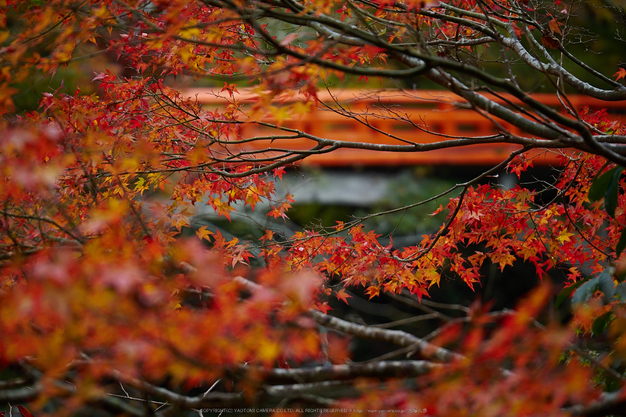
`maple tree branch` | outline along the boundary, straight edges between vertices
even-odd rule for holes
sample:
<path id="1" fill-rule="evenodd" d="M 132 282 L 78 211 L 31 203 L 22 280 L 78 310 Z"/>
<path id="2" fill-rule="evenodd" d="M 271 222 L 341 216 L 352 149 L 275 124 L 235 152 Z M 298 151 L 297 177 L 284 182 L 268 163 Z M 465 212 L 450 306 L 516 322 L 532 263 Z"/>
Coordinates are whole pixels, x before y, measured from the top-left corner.
<path id="1" fill-rule="evenodd" d="M 476 20 L 483 21 L 488 24 L 501 27 L 500 28 L 506 29 L 507 27 L 506 23 L 488 15 L 483 11 L 482 13 L 464 9 L 447 3 L 441 3 L 440 6 L 445 9 L 453 13 L 454 14 L 445 14 L 427 10 L 421 10 L 420 14 L 442 20 L 460 24 L 465 26 L 472 24 L 477 25 Z M 490 29 L 489 35 L 497 36 L 494 30 Z M 466 16 L 470 18 L 469 20 L 458 16 Z M 478 28 L 488 29 L 485 25 Z"/>
<path id="2" fill-rule="evenodd" d="M 506 107 L 500 104 L 488 99 L 465 85 L 457 79 L 438 70 L 430 70 L 424 75 L 429 79 L 449 89 L 477 107 L 515 126 L 528 133 L 552 140 L 567 137 L 558 127 L 538 123 L 510 110 Z M 513 88 L 515 84 L 505 82 L 503 86 Z M 517 91 L 518 95 L 526 95 L 522 91 Z"/>
<path id="3" fill-rule="evenodd" d="M 269 127 L 286 132 L 294 133 L 291 135 L 276 135 L 258 136 L 250 138 L 234 140 L 215 140 L 215 142 L 225 145 L 234 145 L 266 140 L 306 138 L 325 146 L 333 146 L 333 149 L 342 148 L 347 148 L 394 152 L 425 152 L 442 149 L 478 144 L 500 143 L 517 144 L 530 149 L 535 147 L 548 148 L 561 148 L 567 144 L 558 140 L 548 141 L 540 139 L 522 137 L 501 133 L 489 136 L 471 137 L 454 136 L 440 134 L 428 130 L 427 133 L 442 136 L 450 139 L 429 143 L 421 143 L 408 141 L 389 133 L 370 124 L 360 118 L 358 113 L 341 108 L 331 110 L 341 115 L 353 119 L 377 132 L 402 142 L 406 142 L 405 145 L 380 144 L 365 142 L 350 142 L 319 137 L 298 129 L 281 126 L 270 122 L 220 121 L 221 123 L 234 124 L 254 123 L 265 127 Z M 250 154 L 264 152 L 278 149 L 264 148 L 260 150 L 246 151 Z M 192 126 L 186 126 L 200 133 L 206 132 Z M 305 151 L 289 150 L 293 152 L 302 152 L 315 153 L 312 151 Z M 408 120 L 411 125 L 419 128 L 419 126 Z"/>
<path id="4" fill-rule="evenodd" d="M 17 251 L 9 251 L 0 255 L 0 260 L 4 261 L 5 260 L 9 260 L 13 258 L 17 253 L 21 256 L 26 255 L 31 255 L 36 253 L 42 250 L 42 248 L 33 248 L 31 249 L 20 249 Z M 23 246 L 18 243 L 15 245 L 21 248 Z"/>
<path id="5" fill-rule="evenodd" d="M 304 394 L 324 393 L 328 394 L 329 393 L 337 392 L 338 390 L 349 389 L 353 386 L 353 381 L 339 381 L 331 380 L 333 381 L 328 381 L 305 383 L 301 383 L 286 385 L 281 385 L 263 386 L 263 390 L 270 396 L 279 397 L 296 398 Z"/>
<path id="6" fill-rule="evenodd" d="M 157 386 L 139 379 L 126 376 L 122 374 L 118 371 L 114 371 L 111 375 L 121 382 L 166 402 L 186 409 L 197 409 L 215 407 L 233 407 L 245 403 L 243 393 L 231 393 L 209 392 L 196 396 L 192 397 L 180 394 L 165 388 Z"/>
<path id="7" fill-rule="evenodd" d="M 265 383 L 272 383 L 292 381 L 302 382 L 339 381 L 361 377 L 374 377 L 378 378 L 401 377 L 412 377 L 426 374 L 445 365 L 435 363 L 427 361 L 407 360 L 402 361 L 383 361 L 364 363 L 355 363 L 325 366 L 319 366 L 311 368 L 303 368 L 285 369 L 277 368 L 273 369 L 267 373 Z"/>
<path id="8" fill-rule="evenodd" d="M 598 415 L 623 412 L 625 389 L 600 395 L 624 380 L 618 349 L 622 301 L 618 296 L 601 310 L 574 311 L 570 324 L 552 322 L 549 329 L 528 327 L 551 294 L 546 284 L 514 313 L 414 301 L 394 296 L 409 306 L 412 317 L 388 315 L 385 324 L 365 316 L 362 323 L 323 314 L 336 298 L 358 311 L 360 302 L 348 303 L 349 286 L 363 286 L 364 295 L 415 293 L 418 298 L 450 271 L 473 290 L 490 264 L 501 271 L 522 258 L 535 266 L 535 277 L 572 265 L 567 279 L 580 280 L 580 270 L 600 271 L 607 259 L 584 242 L 591 241 L 605 254 L 612 253 L 624 223 L 596 204 L 587 204 L 589 190 L 606 159 L 625 165 L 626 137 L 623 124 L 608 113 L 590 111 L 583 105 L 621 108 L 605 101 L 626 99 L 625 68 L 614 69 L 574 51 L 575 4 L 515 0 L 430 2 L 262 0 L 128 1 L 47 0 L 17 3 L 0 17 L 7 30 L 0 30 L 0 113 L 7 115 L 0 122 L 0 198 L 0 264 L 2 352 L 10 373 L 23 361 L 40 365 L 42 374 L 0 382 L 0 400 L 26 401 L 41 409 L 51 404 L 57 412 L 112 410 L 110 414 L 174 416 L 185 412 L 203 414 L 202 408 L 293 403 L 331 405 L 334 399 L 358 402 L 372 408 L 389 402 L 380 389 L 388 378 L 404 397 L 398 409 L 433 399 L 473 414 L 514 415 Z M 289 238 L 268 231 L 251 243 L 200 225 L 193 206 L 207 202 L 220 216 L 243 205 L 242 215 L 276 196 L 271 170 L 340 149 L 342 154 L 413 153 L 435 151 L 435 158 L 452 148 L 491 152 L 500 163 L 434 197 L 314 230 L 285 230 Z M 78 60 L 90 41 L 105 54 L 125 69 L 117 77 L 118 64 L 95 76 L 88 94 L 43 94 L 41 110 L 27 111 L 17 102 L 32 71 L 54 74 L 60 63 Z M 436 110 L 408 94 L 399 101 L 374 101 L 322 103 L 336 114 L 315 113 L 320 87 L 331 83 L 354 86 L 357 77 L 380 76 L 382 88 L 435 83 L 447 90 Z M 440 228 L 403 246 L 364 227 L 363 220 L 410 209 L 445 195 L 448 215 Z M 564 164 L 552 188 L 518 183 L 511 189 L 495 184 L 496 170 L 526 175 L 539 148 L 563 150 L 560 160 L 581 161 L 579 166 Z M 189 75 L 223 81 L 230 98 L 210 112 L 166 87 L 176 75 Z M 593 343 L 599 339 L 595 327 L 605 326 L 608 337 L 601 340 L 602 358 L 568 343 L 591 323 Z M 617 168 L 609 187 L 623 206 L 624 185 Z M 403 332 L 386 328 L 432 318 L 431 326 Z M 342 123 L 359 128 L 343 138 L 340 131 L 311 134 Z M 234 94 L 240 80 L 248 79 L 254 92 L 241 99 Z M 54 252 L 72 246 L 64 256 L 28 256 L 42 250 Z M 268 216 L 284 218 L 290 196 Z M 79 352 L 95 357 L 92 367 L 72 358 Z M 211 386 L 203 395 L 187 389 L 200 381 Z M 268 225 L 259 220 L 251 231 L 256 237 Z M 311 111 L 305 125 L 289 118 Z M 588 100 L 566 96 L 573 90 L 586 92 Z M 296 271 L 306 268 L 313 276 L 310 282 Z M 380 344 L 381 352 L 359 350 Z M 290 286 L 303 293 L 297 300 Z M 16 375 L 30 375 L 24 366 Z"/>
<path id="9" fill-rule="evenodd" d="M 362 31 L 356 31 L 366 41 L 382 48 L 391 48 L 390 53 L 401 54 L 395 57 L 409 64 L 409 69 L 394 73 L 390 72 L 385 75 L 394 78 L 401 77 L 416 71 L 420 72 L 425 71 L 430 78 L 437 80 L 436 72 L 429 70 L 427 66 L 435 66 L 439 68 L 446 68 L 469 74 L 484 80 L 491 84 L 504 88 L 554 121 L 577 130 L 581 135 L 583 142 L 575 142 L 571 144 L 584 150 L 590 149 L 618 163 L 624 163 L 626 159 L 622 158 L 620 154 L 598 144 L 578 122 L 562 116 L 550 108 L 534 100 L 520 90 L 517 85 L 506 80 L 494 77 L 472 66 L 455 61 L 432 56 L 420 55 L 413 51 L 408 52 L 404 49 L 398 49 L 390 44 L 371 38 L 371 34 L 366 34 Z M 549 139 L 554 139 L 567 135 L 563 130 L 555 129 L 556 126 L 542 127 L 527 119 L 513 113 L 505 108 L 474 93 L 460 93 L 465 89 L 455 87 L 453 90 L 486 111 L 504 119 L 525 130 Z M 249 20 L 250 24 L 279 52 L 286 53 L 306 62 L 310 57 L 299 53 L 281 44 L 262 29 L 254 19 Z M 324 23 L 343 30 L 343 33 L 352 33 L 356 28 L 338 21 L 326 17 L 308 16 L 307 19 L 312 19 L 318 24 Z M 285 20 L 289 13 L 272 10 L 273 17 Z M 438 81 L 444 85 L 453 79 L 448 76 Z M 343 71 L 354 71 L 346 68 L 334 68 Z M 314 60 L 318 64 L 323 66 L 327 63 Z M 367 73 L 357 70 L 359 74 L 365 75 Z M 460 86 L 457 82 L 448 86 Z M 545 71 L 544 66 L 540 66 L 541 71 Z M 305 24 L 298 20 L 297 24 Z M 301 15 L 298 19 L 305 19 Z M 425 68 L 424 63 L 429 63 Z M 502 40 L 501 35 L 498 40 Z"/>
<path id="10" fill-rule="evenodd" d="M 31 385 L 18 388 L 8 389 L 0 386 L 0 403 L 27 403 L 35 401 L 41 395 L 45 388 L 40 380 Z M 135 407 L 128 403 L 119 399 L 105 395 L 90 399 L 90 403 L 95 404 L 102 403 L 105 407 L 113 410 L 117 412 L 123 412 L 130 415 L 140 417 L 145 415 L 144 411 Z M 53 380 L 54 387 L 63 395 L 73 395 L 76 391 L 76 387 L 66 382 Z M 33 370 L 31 372 L 41 376 L 41 372 Z M 18 383 L 18 379 L 10 382 Z M 24 382 L 30 383 L 26 379 Z"/>
<path id="11" fill-rule="evenodd" d="M 506 160 L 488 170 L 483 172 L 479 175 L 471 180 L 461 184 L 457 184 L 431 197 L 421 201 L 407 205 L 383 211 L 368 214 L 343 224 L 343 228 L 336 229 L 317 234 L 320 236 L 328 236 L 338 234 L 343 230 L 348 228 L 352 228 L 361 224 L 370 219 L 412 209 L 437 200 L 460 188 L 465 188 L 499 171 L 518 155 L 523 153 L 524 150 L 513 152 Z M 415 261 L 428 252 L 425 248 L 417 257 L 404 258 L 394 257 L 397 261 L 408 262 Z M 310 237 L 304 237 L 300 239 L 287 239 L 284 243 L 288 243 L 292 244 L 299 241 L 304 241 Z M 436 236 L 440 236 L 444 234 L 447 229 L 442 228 Z M 430 242 L 433 247 L 435 243 Z M 456 211 L 460 210 L 457 207 Z"/>
<path id="12" fill-rule="evenodd" d="M 391 297 L 405 304 L 423 311 L 431 315 L 444 321 L 449 322 L 453 320 L 453 318 L 440 312 L 435 310 L 429 306 L 423 305 L 421 301 L 415 301 L 412 297 L 405 295 L 409 292 L 402 292 L 405 294 L 392 294 Z"/>
<path id="13" fill-rule="evenodd" d="M 117 398 L 114 396 L 109 395 L 100 397 L 96 400 L 92 401 L 92 404 L 102 403 L 105 408 L 117 413 L 121 412 L 132 416 L 141 417 L 145 417 L 146 413 L 144 409 L 134 406 L 126 401 L 124 401 L 122 397 Z"/>
<path id="14" fill-rule="evenodd" d="M 600 253 L 601 253 L 609 259 L 611 260 L 614 259 L 614 256 L 607 253 L 599 248 L 588 238 L 578 225 L 574 222 L 569 213 L 568 207 L 564 205 L 564 211 L 570 223 L 576 230 L 583 240 L 587 242 L 590 246 Z"/>
<path id="15" fill-rule="evenodd" d="M 412 346 L 415 348 L 414 352 L 427 358 L 431 358 L 446 362 L 450 362 L 462 359 L 462 355 L 437 346 L 411 334 L 402 331 L 396 330 L 381 329 L 354 323 L 313 310 L 309 310 L 309 315 L 319 324 L 337 331 L 355 336 L 389 342 L 393 343 L 400 346 Z"/>
<path id="16" fill-rule="evenodd" d="M 60 225 L 55 221 L 51 219 L 44 217 L 28 215 L 23 215 L 2 210 L 0 210 L 0 214 L 9 217 L 19 218 L 27 220 L 31 220 L 42 221 L 50 224 L 57 228 L 80 244 L 84 244 L 85 242 L 83 238 L 75 235 L 64 227 Z"/>
<path id="17" fill-rule="evenodd" d="M 570 146 L 600 155 L 620 165 L 626 165 L 626 157 L 600 144 L 591 134 L 585 124 L 577 120 L 570 119 L 562 115 L 531 98 L 523 92 L 516 89 L 512 83 L 506 82 L 500 85 L 539 112 L 560 123 L 573 129 L 579 133 L 579 141 L 555 126 L 538 124 L 527 119 L 518 114 L 513 113 L 508 109 L 474 92 L 452 77 L 446 77 L 432 70 L 426 73 L 427 77 L 445 86 L 487 112 L 492 114 L 530 133 L 538 134 L 548 139 L 555 139 L 570 136 L 571 142 Z"/>
<path id="18" fill-rule="evenodd" d="M 624 86 L 618 82 L 606 76 L 593 68 L 578 58 L 574 55 L 561 44 L 560 43 L 559 49 L 564 55 L 577 65 L 584 69 L 588 72 L 602 81 L 611 85 L 618 90 L 623 88 Z M 613 96 L 609 96 L 611 100 L 621 100 L 618 98 L 614 98 Z M 600 96 L 595 98 L 601 98 Z"/>
<path id="19" fill-rule="evenodd" d="M 324 326 L 345 333 L 360 337 L 390 342 L 401 346 L 414 348 L 413 352 L 418 353 L 427 358 L 433 358 L 445 362 L 450 362 L 464 358 L 463 356 L 425 341 L 422 339 L 403 331 L 383 329 L 362 325 L 324 314 L 316 310 L 308 310 L 307 314 L 311 316 L 315 321 Z M 232 279 L 254 293 L 263 287 L 238 275 Z M 431 365 L 426 365 L 426 362 L 420 361 L 407 366 L 422 369 Z M 191 265 L 182 263 L 183 270 L 193 271 L 197 270 Z M 395 367 L 403 365 L 395 364 L 388 366 Z M 372 368 L 364 367 L 363 372 Z M 279 376 L 284 371 L 276 371 Z"/>
<path id="20" fill-rule="evenodd" d="M 273 46 L 279 53 L 289 55 L 305 62 L 309 61 L 323 67 L 339 71 L 350 74 L 375 77 L 380 76 L 388 78 L 400 78 L 413 77 L 424 73 L 430 68 L 424 62 L 417 65 L 413 65 L 406 69 L 400 69 L 394 70 L 364 67 L 346 66 L 328 60 L 324 60 L 320 58 L 308 56 L 282 45 L 270 34 L 260 26 L 258 21 L 254 20 L 249 20 L 249 22 L 262 37 L 267 42 Z M 374 42 L 375 45 L 381 42 Z M 334 40 L 337 41 L 336 37 Z"/>
<path id="21" fill-rule="evenodd" d="M 401 115 L 397 112 L 380 101 L 378 103 L 388 114 L 383 115 L 367 111 L 361 112 L 353 111 L 341 104 L 336 97 L 333 97 L 334 103 L 337 107 L 333 107 L 325 103 L 321 103 L 326 109 L 346 118 L 354 120 L 361 124 L 376 132 L 398 141 L 414 147 L 422 145 L 418 142 L 407 140 L 377 127 L 368 121 L 369 116 L 379 119 L 388 120 L 391 113 L 394 117 L 393 120 L 408 124 L 426 133 L 445 138 L 448 140 L 436 142 L 437 144 L 448 143 L 450 147 L 459 146 L 465 146 L 463 143 L 451 142 L 456 140 L 463 141 L 467 144 L 490 143 L 497 143 L 501 141 L 508 143 L 516 143 L 527 146 L 531 146 L 529 139 L 515 137 L 501 133 L 487 136 L 474 136 L 470 137 L 449 135 L 432 131 L 425 127 L 415 123 L 407 114 Z M 543 146 L 543 143 L 537 146 Z M 532 138 L 530 141 L 535 142 Z"/>
<path id="22" fill-rule="evenodd" d="M 34 378 L 32 376 L 28 378 L 22 377 L 20 377 L 8 380 L 4 380 L 0 381 L 0 390 L 12 389 L 17 387 L 21 387 L 28 384 L 32 382 Z"/>
<path id="23" fill-rule="evenodd" d="M 375 327 L 384 329 L 420 322 L 422 321 L 441 318 L 437 311 L 437 313 L 431 313 L 419 315 L 414 316 L 383 323 L 371 325 Z M 377 360 L 382 360 L 381 358 Z"/>
<path id="24" fill-rule="evenodd" d="M 472 75 L 493 85 L 504 88 L 527 104 L 559 123 L 579 131 L 586 137 L 579 123 L 563 116 L 549 107 L 533 99 L 522 91 L 514 84 L 509 81 L 492 76 L 476 67 L 448 59 L 419 54 L 413 51 L 398 50 L 394 47 L 377 39 L 371 39 L 369 35 L 365 36 L 363 31 L 363 38 L 372 44 L 387 50 L 391 55 L 408 64 L 412 68 L 417 68 L 418 72 L 428 74 L 432 73 L 429 67 L 446 68 Z M 531 133 L 539 129 L 537 125 L 532 124 L 526 119 L 521 119 L 495 106 L 496 115 L 520 127 L 524 125 L 532 128 Z M 305 55 L 300 55 L 281 45 L 257 25 L 257 28 L 267 41 L 284 53 L 288 53 L 300 59 L 305 59 Z M 587 137 L 586 142 L 596 150 L 602 152 L 608 157 L 616 158 L 616 156 L 594 145 Z M 489 112 L 494 103 L 487 104 L 484 99 L 475 101 L 480 107 Z M 559 136 L 547 130 L 542 130 L 542 136 L 553 140 Z M 343 28 L 346 32 L 351 33 L 354 29 L 349 25 L 342 24 L 335 21 L 333 24 Z M 626 88 L 621 96 L 626 98 Z M 453 90 L 466 98 L 463 94 L 458 93 L 461 89 Z M 477 99 L 475 94 L 473 99 Z"/>
<path id="25" fill-rule="evenodd" d="M 436 302 L 428 299 L 423 298 L 420 302 L 424 305 L 436 308 L 461 311 L 467 314 L 470 310 L 468 307 L 460 304 L 453 304 Z M 405 291 L 402 292 L 405 293 Z"/>
<path id="26" fill-rule="evenodd" d="M 542 62 L 526 51 L 520 40 L 513 36 L 503 41 L 504 45 L 515 50 L 525 63 L 537 71 L 552 75 L 564 80 L 568 84 L 580 92 L 589 96 L 603 100 L 610 101 L 624 100 L 626 97 L 626 88 L 622 85 L 610 79 L 609 84 L 613 86 L 614 90 L 606 90 L 595 87 L 590 84 L 579 79 L 566 70 L 552 58 L 544 46 L 539 43 L 526 27 L 524 29 L 528 38 L 536 49 L 541 52 L 548 63 Z M 559 41 L 559 50 L 565 50 L 565 48 Z M 606 83 L 607 77 L 601 76 L 600 79 Z"/>
<path id="27" fill-rule="evenodd" d="M 551 63 L 545 64 L 532 56 L 525 48 L 515 34 L 515 32 L 510 25 L 493 18 L 488 18 L 490 23 L 499 25 L 507 29 L 510 36 L 506 37 L 496 32 L 492 32 L 494 39 L 499 39 L 503 45 L 514 50 L 520 58 L 522 58 L 527 65 L 538 71 L 561 77 L 580 92 L 591 97 L 607 100 L 622 100 L 626 99 L 626 87 L 592 69 L 581 61 L 577 59 L 559 42 L 559 50 L 565 54 L 576 63 L 601 80 L 608 83 L 615 88 L 612 90 L 605 90 L 594 87 L 587 83 L 580 80 L 554 61 L 544 47 L 535 41 L 535 37 L 530 34 L 530 30 L 528 25 L 523 25 L 524 29 L 535 46 Z M 460 15 L 464 15 L 479 19 L 485 19 L 485 15 L 469 11 L 455 7 L 446 3 L 442 3 L 442 7 L 450 10 Z M 433 12 L 423 11 L 422 14 L 453 21 L 457 18 Z M 540 27 L 535 21 L 534 27 Z M 464 25 L 468 23 L 463 22 Z"/>
<path id="28" fill-rule="evenodd" d="M 44 37 L 51 32 L 56 28 L 60 26 L 66 21 L 74 14 L 77 14 L 77 10 L 88 1 L 84 0 L 79 3 L 75 9 L 67 13 L 60 19 L 46 29 L 31 37 L 28 37 L 23 40 L 26 43 L 30 43 L 37 38 Z"/>
<path id="29" fill-rule="evenodd" d="M 25 403 L 30 402 L 34 400 L 38 397 L 41 392 L 43 388 L 40 383 L 35 385 L 18 388 L 10 389 L 0 389 L 0 402 L 19 403 Z"/>
<path id="30" fill-rule="evenodd" d="M 231 144 L 237 144 L 265 140 L 304 138 L 316 141 L 322 146 L 303 151 L 299 151 L 277 148 L 265 148 L 261 151 L 252 150 L 248 151 L 242 151 L 225 159 L 216 159 L 216 161 L 233 162 L 240 160 L 244 162 L 253 162 L 276 161 L 276 164 L 287 164 L 299 159 L 298 154 L 303 156 L 319 153 L 327 153 L 339 148 L 346 148 L 365 149 L 381 151 L 419 152 L 478 143 L 493 143 L 500 142 L 517 143 L 528 146 L 559 147 L 563 144 L 553 141 L 549 142 L 533 139 L 498 136 L 471 138 L 460 138 L 426 144 L 396 145 L 382 145 L 358 142 L 346 142 L 320 138 L 299 130 L 264 122 L 256 122 L 261 125 L 274 128 L 293 133 L 293 135 L 278 135 L 262 136 L 246 139 L 231 141 L 225 141 L 217 140 L 216 143 Z M 270 157 L 249 159 L 240 157 L 247 155 L 253 156 L 260 152 L 267 152 L 269 151 L 283 152 L 285 154 Z M 201 130 L 185 121 L 181 121 L 188 127 L 202 134 Z M 226 121 L 226 123 L 244 123 L 240 121 Z M 343 114 L 347 114 L 353 117 L 348 110 L 344 110 Z M 221 171 L 221 175 L 230 176 L 233 174 L 227 174 Z M 273 164 L 271 167 L 261 168 L 261 170 L 278 166 Z M 287 160 L 283 159 L 290 155 L 294 157 Z M 362 123 L 368 123 L 356 118 Z"/>
<path id="31" fill-rule="evenodd" d="M 464 197 L 470 185 L 475 183 L 481 179 L 498 172 L 505 167 L 517 156 L 525 152 L 525 149 L 521 149 L 510 154 L 508 158 L 490 169 L 483 172 L 475 178 L 463 184 L 457 184 L 454 188 L 462 187 L 461 193 L 460 193 L 454 209 L 449 215 L 445 223 L 430 241 L 429 245 L 421 250 L 416 255 L 406 258 L 400 258 L 396 257 L 395 259 L 404 262 L 413 262 L 421 258 L 431 251 L 434 247 L 439 239 L 447 232 L 455 219 L 462 206 Z"/>
<path id="32" fill-rule="evenodd" d="M 621 416 L 626 416 L 626 386 L 623 386 L 622 388 L 616 391 L 608 393 L 603 393 L 599 399 L 587 405 L 583 405 L 579 404 L 566 408 L 567 412 L 574 416 L 587 417 L 604 417 L 608 415 Z"/>

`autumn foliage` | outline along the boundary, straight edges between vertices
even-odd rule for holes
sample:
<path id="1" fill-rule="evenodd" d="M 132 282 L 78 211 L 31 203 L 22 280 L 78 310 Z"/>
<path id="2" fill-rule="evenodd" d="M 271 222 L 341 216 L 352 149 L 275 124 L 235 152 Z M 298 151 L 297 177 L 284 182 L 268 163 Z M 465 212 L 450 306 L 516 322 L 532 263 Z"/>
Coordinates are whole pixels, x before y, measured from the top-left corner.
<path id="1" fill-rule="evenodd" d="M 587 416 L 626 415 L 626 268 L 622 254 L 626 244 L 626 124 L 604 109 L 571 108 L 567 96 L 574 93 L 609 102 L 625 100 L 624 68 L 596 68 L 576 56 L 576 18 L 587 6 L 576 2 L 460 0 L 438 2 L 400 1 L 267 0 L 137 1 L 4 0 L 0 15 L 0 350 L 0 400 L 5 411 L 37 415 L 208 415 L 221 409 L 306 414 L 306 408 L 327 414 L 404 413 L 439 416 Z M 286 235 L 271 227 L 253 242 L 195 222 L 198 206 L 209 206 L 221 219 L 268 204 L 267 217 L 279 222 L 287 219 L 294 198 L 277 194 L 275 186 L 289 168 L 311 155 L 347 148 L 394 152 L 422 152 L 476 144 L 509 143 L 519 148 L 479 175 L 433 197 L 446 200 L 436 212 L 446 216 L 438 230 L 411 246 L 399 247 L 364 226 L 365 217 Z M 427 145 L 387 132 L 398 144 L 386 146 L 324 138 L 282 124 L 319 105 L 318 91 L 333 83 L 412 82 L 423 78 L 458 95 L 457 106 L 472 109 L 495 124 L 493 136 L 436 137 Z M 540 283 L 511 309 L 493 310 L 477 301 L 469 307 L 431 302 L 428 294 L 449 276 L 476 290 L 490 265 L 503 272 L 522 264 L 532 267 L 529 281 Z M 438 327 L 430 336 L 359 321 L 335 313 L 334 305 L 350 305 L 357 291 L 371 299 L 388 294 L 422 305 Z M 103 56 L 83 88 L 94 93 L 51 91 L 41 94 L 37 110 L 17 108 L 16 99 L 30 81 Z M 507 190 L 490 180 L 506 170 L 520 177 L 531 173 L 544 152 L 558 153 L 561 163 L 552 181 L 539 187 L 519 184 Z M 175 87 L 180 77 L 215 80 L 222 87 L 223 106 L 207 109 Z M 274 128 L 285 139 L 307 138 L 312 146 L 305 150 L 284 149 L 274 144 L 275 137 L 243 137 L 240 127 L 244 121 Z M 353 359 L 353 341 L 385 343 L 386 354 L 366 360 Z M 557 110 L 533 98 L 531 80 L 541 80 L 562 102 Z M 375 129 L 372 116 L 331 105 L 327 108 Z M 623 8 L 603 8 L 613 19 L 625 19 Z M 392 107 L 374 116 L 403 119 Z M 251 104 L 239 100 L 243 87 L 255 97 Z M 264 150 L 245 150 L 249 142 L 263 143 Z M 565 285 L 552 284 L 556 275 L 565 277 Z M 565 316 L 555 312 L 566 305 L 572 308 Z M 391 213 L 425 204 L 419 201 Z"/>

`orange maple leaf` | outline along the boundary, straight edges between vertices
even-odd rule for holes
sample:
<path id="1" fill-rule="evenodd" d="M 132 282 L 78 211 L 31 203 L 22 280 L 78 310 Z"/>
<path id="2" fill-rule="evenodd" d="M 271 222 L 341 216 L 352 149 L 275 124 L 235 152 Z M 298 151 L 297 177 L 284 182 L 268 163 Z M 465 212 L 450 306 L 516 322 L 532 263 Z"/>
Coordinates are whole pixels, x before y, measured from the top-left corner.
<path id="1" fill-rule="evenodd" d="M 373 286 L 369 286 L 365 291 L 365 292 L 369 297 L 369 299 L 371 299 L 376 296 L 378 296 L 380 292 L 380 288 Z"/>
<path id="2" fill-rule="evenodd" d="M 621 68 L 612 76 L 616 77 L 616 81 L 626 77 L 626 70 L 625 68 Z"/>
<path id="3" fill-rule="evenodd" d="M 317 310 L 325 314 L 330 310 L 332 310 L 332 308 L 327 304 L 329 303 L 326 302 L 322 303 L 316 303 L 315 308 Z"/>
<path id="4" fill-rule="evenodd" d="M 552 33 L 552 34 L 559 33 L 557 34 L 562 34 L 561 30 L 557 21 L 555 20 L 557 19 L 552 19 L 549 23 L 549 28 Z"/>
<path id="5" fill-rule="evenodd" d="M 349 304 L 347 300 L 347 299 L 352 297 L 352 296 L 348 294 L 345 290 L 346 289 L 342 289 L 336 293 L 336 295 L 338 299 L 343 301 L 347 304 Z"/>

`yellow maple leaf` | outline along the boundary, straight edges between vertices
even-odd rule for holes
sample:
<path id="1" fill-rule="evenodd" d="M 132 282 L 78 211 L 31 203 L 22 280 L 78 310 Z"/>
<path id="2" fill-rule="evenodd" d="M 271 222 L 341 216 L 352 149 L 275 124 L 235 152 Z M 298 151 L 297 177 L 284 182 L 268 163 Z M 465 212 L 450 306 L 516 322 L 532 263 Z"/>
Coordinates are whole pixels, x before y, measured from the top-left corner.
<path id="1" fill-rule="evenodd" d="M 502 272 L 504 268 L 504 267 L 508 265 L 512 266 L 515 259 L 515 256 L 507 252 L 505 253 L 494 253 L 491 257 L 492 262 L 499 264 L 499 268 Z"/>
<path id="2" fill-rule="evenodd" d="M 290 109 L 286 107 L 278 107 L 271 106 L 269 109 L 270 114 L 271 114 L 275 121 L 277 126 L 282 126 L 283 122 L 290 119 L 291 118 Z"/>
<path id="3" fill-rule="evenodd" d="M 207 230 L 207 226 L 203 226 L 196 230 L 196 234 L 201 240 L 204 239 L 208 241 L 210 236 L 213 234 L 211 231 Z"/>
<path id="4" fill-rule="evenodd" d="M 184 63 L 189 63 L 190 59 L 195 55 L 193 52 L 193 48 L 190 44 L 179 49 L 176 53 L 181 59 Z"/>
<path id="5" fill-rule="evenodd" d="M 181 213 L 176 213 L 172 215 L 172 226 L 178 230 L 185 226 L 189 226 L 190 224 L 188 217 Z"/>
<path id="6" fill-rule="evenodd" d="M 258 357 L 262 362 L 267 364 L 272 363 L 281 352 L 281 347 L 279 343 L 275 341 L 267 340 L 259 343 Z"/>
<path id="7" fill-rule="evenodd" d="M 518 255 L 522 255 L 524 260 L 528 260 L 531 256 L 536 256 L 537 252 L 538 251 L 536 247 L 524 245 L 520 251 L 519 249 Z"/>
<path id="8" fill-rule="evenodd" d="M 573 236 L 573 233 L 569 233 L 565 231 L 562 231 L 556 239 L 558 241 L 562 244 L 569 241 L 571 236 Z"/>

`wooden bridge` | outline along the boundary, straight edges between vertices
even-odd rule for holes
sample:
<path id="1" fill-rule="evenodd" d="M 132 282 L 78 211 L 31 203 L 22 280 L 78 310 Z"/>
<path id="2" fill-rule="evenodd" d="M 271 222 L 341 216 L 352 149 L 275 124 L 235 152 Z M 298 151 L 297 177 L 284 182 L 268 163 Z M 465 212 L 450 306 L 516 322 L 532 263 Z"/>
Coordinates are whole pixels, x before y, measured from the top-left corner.
<path id="1" fill-rule="evenodd" d="M 318 97 L 321 105 L 305 114 L 289 116 L 280 122 L 281 126 L 300 130 L 318 137 L 343 141 L 387 145 L 404 145 L 414 143 L 433 143 L 455 138 L 475 137 L 495 135 L 503 128 L 513 134 L 522 134 L 518 128 L 498 119 L 499 127 L 473 110 L 458 105 L 464 101 L 459 97 L 447 91 L 394 91 L 332 90 L 319 92 Z M 513 151 L 520 149 L 519 145 L 492 143 L 449 148 L 425 152 L 385 152 L 348 148 L 341 148 L 327 153 L 310 155 L 301 164 L 333 167 L 360 166 L 441 165 L 493 165 L 502 161 Z M 264 139 L 229 145 L 229 152 L 258 152 L 259 157 L 277 155 L 262 151 L 267 148 L 294 150 L 307 150 L 314 146 L 315 142 L 307 138 L 271 139 L 276 136 L 283 136 L 289 133 L 263 124 L 242 119 L 239 132 L 242 139 L 264 137 Z M 607 102 L 576 95 L 567 97 L 573 108 L 578 110 L 587 105 L 593 110 L 606 109 L 617 117 L 623 118 L 626 111 L 626 102 Z M 209 110 L 226 105 L 226 92 L 208 88 L 185 91 L 185 95 L 196 99 Z M 558 150 L 534 149 L 526 155 L 533 158 L 535 165 L 555 165 L 559 163 Z M 563 106 L 555 94 L 534 94 L 533 98 L 565 113 Z M 244 106 L 253 106 L 255 96 L 242 90 L 236 97 L 238 102 Z M 506 100 L 519 105 L 519 100 L 504 95 L 493 99 L 502 103 Z M 297 99 L 293 98 L 271 103 L 277 108 Z M 261 122 L 277 123 L 275 119 L 265 118 Z M 353 117 L 345 117 L 348 112 Z"/>

